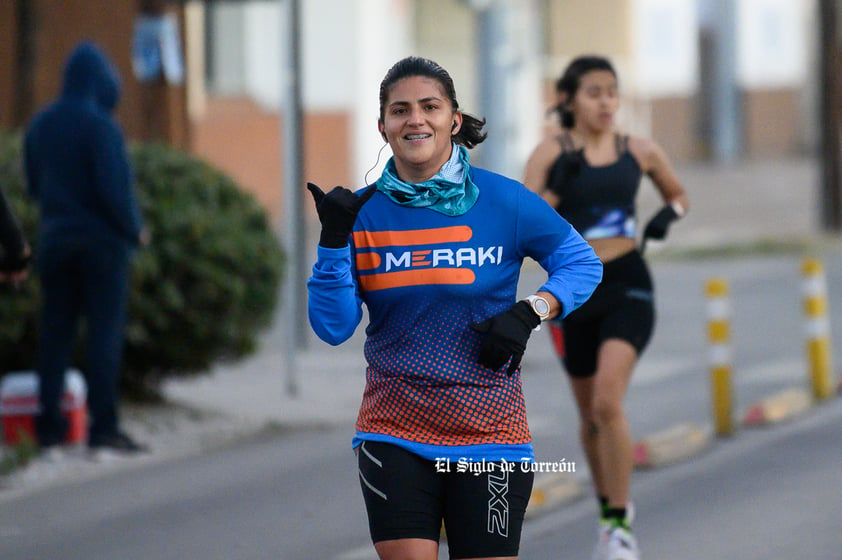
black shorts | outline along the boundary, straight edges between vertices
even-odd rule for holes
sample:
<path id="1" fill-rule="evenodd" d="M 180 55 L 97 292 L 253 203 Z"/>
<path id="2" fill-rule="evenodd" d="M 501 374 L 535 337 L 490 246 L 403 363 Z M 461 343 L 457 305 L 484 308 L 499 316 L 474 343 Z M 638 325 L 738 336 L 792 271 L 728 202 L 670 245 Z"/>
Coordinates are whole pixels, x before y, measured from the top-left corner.
<path id="1" fill-rule="evenodd" d="M 631 344 L 640 356 L 650 340 L 655 321 L 653 286 L 649 271 L 639 252 L 635 250 L 605 264 L 603 270 L 603 279 L 589 300 L 562 320 L 560 327 L 558 322 L 551 322 L 551 328 L 556 348 L 569 375 L 573 377 L 590 377 L 596 370 L 598 349 L 603 341 L 610 339 L 621 339 Z"/>
<path id="2" fill-rule="evenodd" d="M 361 485 L 368 515 L 370 533 L 373 542 L 409 538 L 420 538 L 439 542 L 443 522 L 451 558 L 473 558 L 518 555 L 521 531 L 526 508 L 531 494 L 534 473 L 522 471 L 520 462 L 506 464 L 505 470 L 499 463 L 470 462 L 476 472 L 459 472 L 458 462 L 430 461 L 392 444 L 367 441 L 356 449 Z"/>

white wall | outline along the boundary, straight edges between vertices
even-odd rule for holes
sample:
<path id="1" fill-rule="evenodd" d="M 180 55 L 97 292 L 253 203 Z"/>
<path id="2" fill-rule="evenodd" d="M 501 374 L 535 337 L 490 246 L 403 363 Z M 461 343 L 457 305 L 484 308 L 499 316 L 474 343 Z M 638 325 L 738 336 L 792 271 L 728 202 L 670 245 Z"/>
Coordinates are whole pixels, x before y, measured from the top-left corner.
<path id="1" fill-rule="evenodd" d="M 302 15 L 302 65 L 303 81 L 302 96 L 305 110 L 315 112 L 345 110 L 353 107 L 357 80 L 358 59 L 356 55 L 356 45 L 359 38 L 367 30 L 356 27 L 356 0 L 300 0 Z"/>
<path id="2" fill-rule="evenodd" d="M 635 0 L 633 8 L 633 54 L 632 59 L 633 73 L 629 85 L 638 96 L 650 98 L 693 95 L 698 85 L 698 8 L 695 0 Z"/>
<path id="3" fill-rule="evenodd" d="M 216 14 L 214 25 L 217 45 L 214 54 L 216 91 L 223 94 L 247 94 L 268 110 L 278 111 L 281 101 L 281 87 L 287 78 L 285 65 L 289 44 L 285 34 L 286 24 L 282 19 L 287 7 L 281 5 L 287 0 L 254 0 L 235 3 L 221 3 L 214 7 Z M 357 20 L 355 2 L 342 0 L 300 0 L 301 28 L 302 101 L 306 111 L 325 111 L 344 110 L 351 107 L 355 89 L 357 63 L 356 44 L 361 31 L 351 24 Z"/>
<path id="4" fill-rule="evenodd" d="M 511 61 L 511 83 L 509 87 L 512 95 L 508 116 L 510 135 L 510 157 L 506 171 L 513 179 L 522 180 L 525 163 L 537 143 L 542 139 L 544 133 L 546 108 L 543 92 L 543 79 L 544 43 L 541 4 L 540 0 L 510 0 L 512 8 L 510 30 L 513 45 L 513 57 Z"/>
<path id="5" fill-rule="evenodd" d="M 213 93 L 223 95 L 238 95 L 244 92 L 244 50 L 243 43 L 244 27 L 242 6 L 228 4 L 210 5 L 213 17 L 210 27 L 214 39 L 213 52 L 211 58 L 213 81 Z"/>
<path id="6" fill-rule="evenodd" d="M 808 77 L 807 68 L 810 42 L 809 29 L 810 15 L 815 5 L 813 0 L 738 0 L 737 13 L 738 83 L 744 89 L 772 89 L 782 87 L 800 87 Z"/>
<path id="7" fill-rule="evenodd" d="M 282 66 L 284 62 L 282 46 L 282 12 L 280 2 L 250 2 L 244 9 L 244 47 L 245 51 L 244 74 L 247 93 L 267 110 L 277 110 L 280 104 L 281 75 L 284 70 Z"/>
<path id="8" fill-rule="evenodd" d="M 377 127 L 379 115 L 379 85 L 389 68 L 400 59 L 413 53 L 412 24 L 412 7 L 409 0 L 356 0 L 356 18 L 351 22 L 359 31 L 355 47 L 348 50 L 355 58 L 355 71 L 358 76 L 353 94 L 353 105 L 349 108 L 353 113 L 353 128 L 351 152 L 354 187 L 358 187 L 379 177 L 386 160 L 392 155 L 387 145 L 378 160 L 378 153 L 384 144 Z M 366 171 L 374 167 L 365 180 Z"/>
<path id="9" fill-rule="evenodd" d="M 282 71 L 281 65 L 283 58 L 281 7 L 280 2 L 244 1 L 239 3 L 225 3 L 213 4 L 208 7 L 214 16 L 211 24 L 214 43 L 211 58 L 213 81 L 213 93 L 221 95 L 248 95 L 269 111 L 279 108 Z"/>

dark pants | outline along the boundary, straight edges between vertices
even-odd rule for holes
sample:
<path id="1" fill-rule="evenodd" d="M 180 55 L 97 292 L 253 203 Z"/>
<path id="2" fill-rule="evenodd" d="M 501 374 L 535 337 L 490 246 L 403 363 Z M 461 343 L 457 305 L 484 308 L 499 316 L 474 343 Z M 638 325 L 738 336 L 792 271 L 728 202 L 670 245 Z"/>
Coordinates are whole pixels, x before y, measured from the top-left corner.
<path id="1" fill-rule="evenodd" d="M 509 462 L 505 471 L 499 462 L 464 459 L 463 464 L 480 468 L 473 471 L 460 469 L 458 462 L 427 460 L 392 443 L 365 441 L 357 449 L 360 480 L 367 511 L 372 542 L 411 538 L 417 538 L 439 542 L 443 522 L 446 531 L 451 558 L 514 557 L 518 555 L 523 523 L 534 480 L 534 472 L 519 462 Z"/>
<path id="2" fill-rule="evenodd" d="M 41 413 L 36 422 L 38 439 L 42 446 L 63 442 L 67 427 L 60 410 L 65 374 L 73 352 L 80 318 L 86 318 L 85 365 L 82 369 L 87 385 L 87 402 L 91 420 L 89 439 L 116 432 L 118 424 L 117 408 L 119 376 L 124 340 L 131 255 L 130 247 L 96 240 L 80 239 L 63 239 L 43 242 L 39 254 L 38 261 L 43 301 L 37 369 L 40 380 L 40 399 Z"/>

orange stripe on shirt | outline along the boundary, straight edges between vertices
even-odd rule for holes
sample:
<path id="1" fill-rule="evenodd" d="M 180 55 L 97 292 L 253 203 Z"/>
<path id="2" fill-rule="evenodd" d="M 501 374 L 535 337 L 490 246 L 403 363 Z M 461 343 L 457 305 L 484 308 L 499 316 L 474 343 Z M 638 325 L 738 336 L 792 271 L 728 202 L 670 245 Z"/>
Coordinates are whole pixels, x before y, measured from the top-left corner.
<path id="1" fill-rule="evenodd" d="M 361 231 L 353 232 L 354 242 L 357 248 L 373 248 L 393 246 L 401 246 L 424 245 L 453 242 L 462 242 L 470 240 L 472 236 L 472 229 L 467 226 L 452 226 L 440 228 L 399 231 Z"/>
<path id="2" fill-rule="evenodd" d="M 373 291 L 401 287 L 406 287 L 420 285 L 445 284 L 461 285 L 474 283 L 475 275 L 472 270 L 460 268 L 431 268 L 419 270 L 409 270 L 361 276 L 359 280 L 363 289 L 367 291 Z"/>
<path id="3" fill-rule="evenodd" d="M 358 253 L 356 256 L 356 265 L 358 270 L 371 270 L 379 267 L 382 262 L 382 259 L 378 253 Z"/>

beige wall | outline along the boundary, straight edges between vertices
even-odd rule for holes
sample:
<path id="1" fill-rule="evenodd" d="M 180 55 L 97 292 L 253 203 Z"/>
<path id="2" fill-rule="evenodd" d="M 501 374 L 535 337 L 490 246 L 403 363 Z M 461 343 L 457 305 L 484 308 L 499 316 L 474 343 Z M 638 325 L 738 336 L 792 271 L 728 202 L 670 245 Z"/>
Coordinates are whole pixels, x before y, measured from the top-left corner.
<path id="1" fill-rule="evenodd" d="M 801 110 L 798 89 L 781 89 L 779 90 L 757 90 L 743 92 L 742 98 L 743 122 L 743 135 L 744 157 L 761 158 L 776 157 L 797 153 L 802 149 L 799 111 Z"/>
<path id="2" fill-rule="evenodd" d="M 791 156 L 805 151 L 802 128 L 804 120 L 801 116 L 801 90 L 792 88 L 776 90 L 755 90 L 742 92 L 741 97 L 742 120 L 741 125 L 741 156 L 750 159 L 764 159 Z M 654 98 L 651 102 L 651 137 L 665 148 L 672 159 L 679 161 L 706 159 L 710 156 L 710 148 L 700 136 L 698 97 L 680 98 Z"/>
<path id="3" fill-rule="evenodd" d="M 477 59 L 474 54 L 477 43 L 475 14 L 465 2 L 458 0 L 419 0 L 414 2 L 415 16 L 415 42 L 417 54 L 436 61 L 449 72 L 454 81 L 458 100 L 463 109 L 469 112 L 477 110 L 478 102 L 477 81 Z"/>
<path id="4" fill-rule="evenodd" d="M 651 138 L 663 147 L 671 160 L 678 161 L 690 160 L 699 157 L 702 150 L 699 144 L 696 122 L 696 98 L 674 97 L 672 98 L 659 98 L 651 101 Z"/>
<path id="5" fill-rule="evenodd" d="M 632 46 L 631 27 L 631 7 L 630 0 L 548 0 L 545 35 L 547 40 L 547 52 L 551 61 L 558 64 L 564 64 L 562 59 L 585 53 L 603 54 L 612 57 L 628 58 Z"/>

